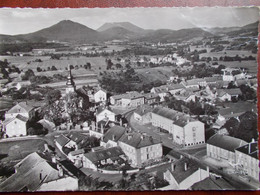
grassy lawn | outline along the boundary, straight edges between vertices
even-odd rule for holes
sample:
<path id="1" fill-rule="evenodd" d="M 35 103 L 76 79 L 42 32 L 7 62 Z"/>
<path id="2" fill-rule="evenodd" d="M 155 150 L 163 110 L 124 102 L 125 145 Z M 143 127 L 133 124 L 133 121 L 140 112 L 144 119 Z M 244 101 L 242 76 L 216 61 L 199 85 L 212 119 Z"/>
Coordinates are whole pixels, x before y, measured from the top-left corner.
<path id="1" fill-rule="evenodd" d="M 47 143 L 43 140 L 37 139 L 31 139 L 27 140 L 21 140 L 4 142 L 0 142 L 0 156 L 3 156 L 4 158 L 0 160 L 7 162 L 15 160 L 19 160 L 22 159 L 31 153 L 38 151 L 43 151 L 44 147 L 44 143 Z M 5 154 L 9 155 L 6 157 L 4 157 Z"/>

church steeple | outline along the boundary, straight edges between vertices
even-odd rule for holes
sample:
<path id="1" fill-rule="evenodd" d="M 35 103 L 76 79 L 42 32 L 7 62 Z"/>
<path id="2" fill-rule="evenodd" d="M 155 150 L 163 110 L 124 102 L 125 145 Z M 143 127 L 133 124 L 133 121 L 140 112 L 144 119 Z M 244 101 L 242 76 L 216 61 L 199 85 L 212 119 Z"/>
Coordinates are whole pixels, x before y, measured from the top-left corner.
<path id="1" fill-rule="evenodd" d="M 73 77 L 71 71 L 70 65 L 68 65 L 68 73 L 66 85 L 67 86 L 66 89 L 66 93 L 76 92 L 75 91 L 75 84 L 73 80 Z"/>

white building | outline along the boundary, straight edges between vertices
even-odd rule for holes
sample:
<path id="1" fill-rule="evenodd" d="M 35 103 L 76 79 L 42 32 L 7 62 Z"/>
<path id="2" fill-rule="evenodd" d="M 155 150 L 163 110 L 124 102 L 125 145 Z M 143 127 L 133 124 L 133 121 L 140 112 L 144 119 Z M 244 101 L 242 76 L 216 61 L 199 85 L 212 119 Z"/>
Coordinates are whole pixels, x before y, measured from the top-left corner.
<path id="1" fill-rule="evenodd" d="M 185 146 L 189 146 L 201 144 L 205 143 L 205 130 L 204 123 L 201 122 L 192 118 L 188 115 L 168 108 L 160 107 L 159 106 L 153 109 L 151 119 L 152 125 L 163 129 L 168 131 L 168 132 L 172 134 L 173 140 L 175 142 L 181 145 Z"/>
<path id="2" fill-rule="evenodd" d="M 105 90 L 101 89 L 100 89 L 94 93 L 94 99 L 95 103 L 101 102 L 105 102 L 107 99 L 107 94 Z"/>
<path id="3" fill-rule="evenodd" d="M 19 114 L 15 116 L 16 117 L 6 119 L 3 123 L 5 134 L 9 137 L 19 136 L 23 136 L 27 135 L 27 126 L 28 118 L 23 116 Z"/>
<path id="4" fill-rule="evenodd" d="M 96 114 L 96 122 L 98 122 L 103 120 L 116 121 L 115 116 L 116 114 L 113 112 L 108 108 L 101 106 L 97 109 Z"/>

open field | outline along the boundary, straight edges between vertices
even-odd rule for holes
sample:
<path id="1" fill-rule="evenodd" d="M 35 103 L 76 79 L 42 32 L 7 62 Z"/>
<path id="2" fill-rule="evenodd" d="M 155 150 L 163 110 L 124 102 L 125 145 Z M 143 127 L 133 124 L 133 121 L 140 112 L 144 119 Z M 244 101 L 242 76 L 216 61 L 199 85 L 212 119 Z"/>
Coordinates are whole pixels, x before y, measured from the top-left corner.
<path id="1" fill-rule="evenodd" d="M 218 63 L 221 64 L 222 64 L 226 66 L 226 67 L 235 68 L 248 68 L 248 73 L 255 74 L 256 76 L 257 72 L 258 66 L 256 61 L 243 61 L 239 62 L 237 61 L 229 62 L 225 62 L 221 61 L 221 62 Z"/>
<path id="2" fill-rule="evenodd" d="M 15 65 L 19 68 L 24 71 L 28 69 L 32 69 L 35 73 L 38 66 L 39 68 L 47 70 L 48 66 L 49 67 L 55 66 L 56 67 L 58 71 L 62 72 L 70 65 L 76 66 L 77 64 L 80 68 L 81 64 L 83 66 L 89 62 L 90 63 L 91 63 L 92 70 L 96 71 L 94 72 L 99 72 L 99 69 L 105 70 L 106 66 L 105 57 L 83 57 L 85 56 L 77 57 L 63 57 L 59 60 L 56 60 L 50 59 L 50 56 L 0 56 L 0 60 L 8 59 L 7 60 L 12 64 L 10 65 Z M 80 72 L 82 73 L 80 74 L 91 72 L 88 70 L 83 69 L 85 68 L 81 68 Z M 40 59 L 43 61 L 41 62 L 35 62 L 36 59 Z M 50 75 L 51 73 L 55 74 L 56 71 L 48 71 Z M 40 72 L 39 74 L 43 75 L 44 72 Z"/>
<path id="3" fill-rule="evenodd" d="M 2 159 L 4 161 L 6 161 L 22 159 L 31 153 L 38 151 L 38 150 L 43 151 L 44 147 L 44 143 L 47 143 L 43 140 L 39 139 L 35 138 L 35 139 L 22 140 L 10 141 L 0 142 L 0 154 L 3 155 L 7 154 L 8 155 L 7 157 Z"/>
<path id="4" fill-rule="evenodd" d="M 250 51 L 238 50 L 222 50 L 224 51 L 216 52 L 211 52 L 199 54 L 200 58 L 203 57 L 216 57 L 218 58 L 222 56 L 225 57 L 223 56 L 228 56 L 233 57 L 237 55 L 241 57 L 246 57 L 252 55 L 250 56 L 256 57 L 257 55 L 258 54 L 254 54 Z"/>

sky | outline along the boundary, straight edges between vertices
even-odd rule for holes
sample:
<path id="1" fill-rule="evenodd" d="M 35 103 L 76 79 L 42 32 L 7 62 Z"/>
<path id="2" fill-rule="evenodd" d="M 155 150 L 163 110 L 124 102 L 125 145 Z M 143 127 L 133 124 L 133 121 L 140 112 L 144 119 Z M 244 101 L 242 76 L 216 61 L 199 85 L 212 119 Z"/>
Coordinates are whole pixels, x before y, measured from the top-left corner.
<path id="1" fill-rule="evenodd" d="M 0 8 L 0 34 L 10 34 L 8 35 L 24 34 L 37 31 L 51 26 L 63 20 L 71 20 L 82 24 L 95 30 L 107 22 L 130 22 L 144 29 L 170 29 L 177 30 L 187 28 L 199 27 L 201 28 L 224 27 L 243 26 L 255 22 L 259 20 L 259 12 L 258 8 L 250 7 L 239 8 L 231 7 L 204 7 L 198 8 L 195 8 L 81 8 L 73 9 L 69 8 L 57 9 L 46 9 L 42 8 L 38 9 L 26 8 Z"/>

